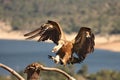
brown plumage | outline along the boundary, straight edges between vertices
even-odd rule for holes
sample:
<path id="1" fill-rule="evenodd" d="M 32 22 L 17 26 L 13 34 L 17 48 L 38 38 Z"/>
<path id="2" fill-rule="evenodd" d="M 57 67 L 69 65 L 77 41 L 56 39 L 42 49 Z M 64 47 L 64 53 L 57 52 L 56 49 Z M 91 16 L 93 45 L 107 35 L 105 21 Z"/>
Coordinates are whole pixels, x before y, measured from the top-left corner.
<path id="1" fill-rule="evenodd" d="M 48 22 L 44 24 L 39 28 L 35 30 L 24 35 L 24 36 L 28 36 L 27 40 L 28 39 L 31 39 L 36 37 L 39 36 L 39 40 L 37 41 L 44 41 L 49 39 L 53 41 L 57 46 L 54 47 L 52 51 L 52 52 L 56 52 L 56 56 L 54 57 L 49 55 L 49 58 L 54 60 L 55 63 L 60 63 L 64 65 L 69 64 L 73 64 L 82 62 L 85 58 L 86 58 L 87 54 L 92 53 L 94 50 L 94 44 L 95 46 L 94 39 L 95 39 L 94 35 L 91 30 L 90 28 L 85 27 L 81 27 L 77 35 L 74 39 L 70 41 L 66 40 L 65 36 L 60 26 L 57 22 L 49 20 L 48 21 Z M 73 54 L 75 53 L 77 56 L 76 58 Z"/>

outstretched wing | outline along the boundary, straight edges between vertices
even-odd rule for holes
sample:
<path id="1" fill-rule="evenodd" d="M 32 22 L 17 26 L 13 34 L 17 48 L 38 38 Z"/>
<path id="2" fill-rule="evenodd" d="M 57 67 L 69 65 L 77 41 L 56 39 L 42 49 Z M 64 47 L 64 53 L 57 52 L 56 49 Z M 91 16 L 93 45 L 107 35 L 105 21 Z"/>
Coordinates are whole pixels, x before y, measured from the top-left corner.
<path id="1" fill-rule="evenodd" d="M 74 63 L 76 63 L 81 62 L 85 59 L 86 55 L 94 51 L 94 46 L 95 44 L 94 39 L 95 39 L 94 35 L 91 30 L 91 29 L 86 27 L 82 27 L 82 29 L 81 27 L 77 35 L 73 41 L 74 41 L 73 48 L 73 52 L 75 52 L 77 54 L 78 58 L 79 59 L 75 58 L 77 59 L 72 62 L 76 61 L 78 61 Z"/>
<path id="2" fill-rule="evenodd" d="M 59 44 L 59 40 L 63 39 L 64 41 L 65 37 L 64 34 L 60 26 L 57 22 L 49 20 L 48 21 L 48 22 L 44 24 L 39 28 L 35 30 L 24 35 L 25 37 L 29 37 L 26 39 L 32 39 L 38 36 L 39 36 L 39 40 L 37 41 L 44 41 L 49 39 L 53 41 L 54 43 L 58 45 Z"/>

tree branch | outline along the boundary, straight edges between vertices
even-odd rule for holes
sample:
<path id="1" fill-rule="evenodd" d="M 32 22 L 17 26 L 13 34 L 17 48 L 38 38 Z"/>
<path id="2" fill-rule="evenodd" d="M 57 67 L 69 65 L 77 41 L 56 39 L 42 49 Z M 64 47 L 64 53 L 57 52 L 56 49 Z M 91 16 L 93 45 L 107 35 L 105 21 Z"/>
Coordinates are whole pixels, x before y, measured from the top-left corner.
<path id="1" fill-rule="evenodd" d="M 1 63 L 0 62 L 0 67 L 8 71 L 20 80 L 26 80 L 21 76 L 16 72 L 16 71 L 5 65 Z"/>
<path id="2" fill-rule="evenodd" d="M 68 80 L 77 80 L 64 71 L 60 69 L 56 68 L 52 68 L 41 66 L 42 71 L 43 70 L 49 71 L 53 71 L 63 74 L 66 78 L 67 76 Z"/>
<path id="3" fill-rule="evenodd" d="M 28 65 L 25 70 L 25 73 L 27 73 L 27 80 L 39 80 L 40 76 L 40 70 L 48 71 L 52 71 L 59 72 L 59 73 L 65 75 L 63 76 L 67 77 L 68 80 L 77 80 L 71 76 L 62 70 L 61 70 L 57 68 L 53 68 L 45 67 L 42 65 L 38 63 L 33 63 L 29 65 Z M 24 78 L 19 75 L 16 71 L 5 65 L 1 63 L 0 62 L 0 67 L 2 67 L 2 68 L 7 70 L 8 71 L 20 80 L 26 80 Z"/>
<path id="4" fill-rule="evenodd" d="M 28 75 L 28 76 L 27 80 L 34 80 L 38 80 L 39 77 L 38 76 L 40 72 L 40 70 L 51 71 L 59 72 L 59 73 L 64 75 L 64 76 L 68 78 L 68 80 L 77 80 L 71 76 L 62 70 L 61 70 L 57 68 L 53 68 L 45 67 L 42 65 L 38 63 L 33 63 L 29 65 L 28 65 L 25 70 L 25 73 L 29 74 Z M 37 75 L 35 74 L 38 73 Z M 31 73 L 31 74 L 30 75 L 30 73 Z M 36 78 L 37 79 L 35 79 L 35 78 Z"/>

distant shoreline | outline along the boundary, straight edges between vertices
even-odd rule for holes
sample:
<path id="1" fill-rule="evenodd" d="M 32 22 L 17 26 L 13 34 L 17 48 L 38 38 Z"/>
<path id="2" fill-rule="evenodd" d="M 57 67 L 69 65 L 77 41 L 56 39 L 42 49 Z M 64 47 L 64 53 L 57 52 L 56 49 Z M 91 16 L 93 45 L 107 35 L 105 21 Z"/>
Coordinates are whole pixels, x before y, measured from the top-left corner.
<path id="1" fill-rule="evenodd" d="M 112 35 L 108 36 L 110 35 L 105 36 L 95 35 L 95 45 L 96 43 L 95 48 L 100 49 L 108 50 L 111 51 L 120 52 L 120 34 L 118 35 Z M 17 30 L 19 31 L 13 31 L 10 25 L 3 23 L 5 22 L 0 22 L 0 39 L 13 40 L 25 40 L 24 34 L 30 31 L 24 31 L 24 32 Z M 78 34 L 74 33 L 71 33 L 73 34 L 66 34 L 67 38 L 67 39 L 71 40 L 75 38 L 74 37 Z M 36 40 L 35 38 L 34 40 Z"/>
<path id="2" fill-rule="evenodd" d="M 119 41 L 120 35 L 116 35 L 118 36 L 115 35 L 113 36 L 109 39 L 109 41 L 107 41 L 107 39 L 102 36 L 96 36 L 95 43 L 96 43 L 95 48 L 97 49 L 110 50 L 108 51 L 120 52 L 120 39 Z M 0 33 L 0 39 L 13 40 L 25 40 L 25 37 L 23 35 L 27 32 L 15 31 L 11 31 L 7 32 L 3 31 L 0 30 L 1 35 Z M 72 39 L 74 38 L 76 34 L 74 33 L 70 35 L 66 34 L 67 38 Z M 35 38 L 34 40 L 36 40 Z"/>
<path id="3" fill-rule="evenodd" d="M 105 43 L 102 44 L 98 44 L 94 47 L 97 49 L 110 50 L 108 51 L 120 52 L 120 41 L 115 41 L 117 42 Z"/>

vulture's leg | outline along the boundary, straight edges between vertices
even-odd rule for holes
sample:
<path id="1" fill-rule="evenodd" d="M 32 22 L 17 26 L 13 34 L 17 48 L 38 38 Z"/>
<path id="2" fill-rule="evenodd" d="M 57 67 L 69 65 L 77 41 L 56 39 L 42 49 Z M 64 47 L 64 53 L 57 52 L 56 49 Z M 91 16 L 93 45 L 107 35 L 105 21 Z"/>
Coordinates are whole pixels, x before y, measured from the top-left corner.
<path id="1" fill-rule="evenodd" d="M 57 45 L 53 48 L 52 52 L 56 53 L 65 43 L 65 41 L 64 40 L 60 40 L 58 43 L 58 45 Z"/>
<path id="2" fill-rule="evenodd" d="M 48 58 L 51 59 L 57 64 L 60 62 L 60 57 L 61 56 L 57 55 L 54 57 L 50 55 L 48 55 Z"/>
<path id="3" fill-rule="evenodd" d="M 62 46 L 64 44 L 59 44 L 53 48 L 52 51 L 52 52 L 56 53 Z"/>

